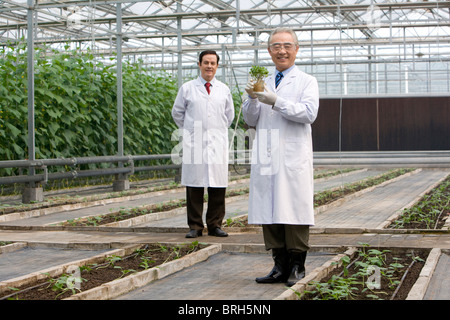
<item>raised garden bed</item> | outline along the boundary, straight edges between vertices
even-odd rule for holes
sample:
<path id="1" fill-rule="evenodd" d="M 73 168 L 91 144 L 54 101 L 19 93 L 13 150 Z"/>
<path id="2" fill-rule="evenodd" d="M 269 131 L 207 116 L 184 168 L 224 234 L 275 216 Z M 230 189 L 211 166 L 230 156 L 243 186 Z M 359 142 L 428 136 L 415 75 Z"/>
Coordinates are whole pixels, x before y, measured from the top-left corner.
<path id="1" fill-rule="evenodd" d="M 414 170 L 415 169 L 396 169 L 398 170 L 393 170 L 375 177 L 349 184 L 330 190 L 326 190 L 319 192 L 314 195 L 314 206 L 315 208 L 327 205 L 342 198 L 371 187 L 376 186 Z M 249 227 L 247 218 L 247 215 L 243 215 L 238 217 L 226 219 L 222 226 L 227 227 L 244 228 Z"/>
<path id="2" fill-rule="evenodd" d="M 444 225 L 445 225 L 450 213 L 450 174 L 446 179 L 421 198 L 416 204 L 411 207 L 404 209 L 403 212 L 386 228 L 397 229 L 442 229 Z"/>
<path id="3" fill-rule="evenodd" d="M 417 280 L 429 254 L 430 249 L 379 248 L 371 248 L 367 245 L 358 248 L 352 255 L 346 255 L 336 264 L 336 268 L 328 273 L 325 277 L 307 283 L 306 289 L 298 291 L 293 290 L 298 297 L 303 300 L 405 300 Z"/>
<path id="4" fill-rule="evenodd" d="M 130 254 L 124 256 L 114 255 L 107 256 L 101 262 L 92 264 L 80 265 L 77 269 L 77 276 L 73 273 L 65 273 L 55 276 L 46 275 L 42 279 L 32 282 L 28 282 L 22 286 L 11 288 L 4 290 L 0 293 L 0 299 L 17 300 L 58 300 L 68 298 L 80 292 L 84 292 L 119 279 L 123 279 L 131 275 L 135 275 L 143 271 L 150 270 L 198 251 L 207 246 L 195 241 L 189 244 L 177 245 L 166 245 L 155 243 L 141 245 Z"/>
<path id="5" fill-rule="evenodd" d="M 97 216 L 84 217 L 70 220 L 60 223 L 61 226 L 98 226 L 130 219 L 149 214 L 163 212 L 183 207 L 187 204 L 185 199 L 178 200 L 174 200 L 162 203 L 153 204 L 137 208 L 129 209 Z M 248 187 L 243 189 L 240 189 L 227 191 L 227 197 L 239 196 L 248 192 Z M 204 201 L 207 202 L 207 195 L 205 195 Z"/>
<path id="6" fill-rule="evenodd" d="M 117 192 L 82 197 L 76 196 L 60 196 L 54 197 L 50 196 L 43 202 L 18 205 L 0 205 L 0 216 L 4 215 L 15 214 L 22 212 L 28 212 L 40 209 L 46 209 L 63 206 L 86 206 L 93 202 L 96 205 L 115 201 L 114 199 L 125 197 L 138 198 L 144 196 L 148 193 L 159 191 L 167 191 L 182 188 L 179 184 L 172 183 L 168 185 L 165 185 L 141 188 Z M 153 212 L 158 212 L 173 209 L 173 208 L 185 206 L 185 200 L 181 200 L 151 205 L 142 209 L 142 213 L 134 210 L 123 211 L 112 213 L 98 217 L 93 218 L 88 221 L 84 220 L 80 220 L 75 223 L 74 220 L 68 222 L 64 225 L 87 225 L 94 226 L 104 224 L 137 216 L 141 214 L 147 214 Z M 357 169 L 346 169 L 344 170 L 320 170 L 315 175 L 316 179 L 333 176 L 338 174 L 347 173 Z M 244 193 L 248 193 L 248 187 L 241 190 L 227 192 L 227 196 L 231 196 Z M 249 178 L 245 175 L 233 178 L 230 181 Z M 116 217 L 107 218 L 108 215 Z"/>
<path id="7" fill-rule="evenodd" d="M 111 213 L 103 215 L 74 219 L 61 223 L 62 226 L 98 226 L 138 217 L 144 215 L 171 210 L 183 207 L 187 204 L 185 199 L 181 199 L 157 204 L 153 204 L 148 206 L 126 210 L 122 210 L 118 212 Z M 226 197 L 231 197 L 246 194 L 249 192 L 249 187 L 227 191 Z M 396 171 L 389 173 L 382 177 L 376 177 L 370 180 L 361 183 L 373 185 L 374 181 L 379 181 L 380 178 L 385 179 L 394 175 L 396 176 L 405 172 L 397 170 Z M 322 173 L 315 175 L 319 178 L 336 175 L 342 172 L 338 170 Z M 338 190 L 328 195 L 327 200 L 322 200 L 322 202 L 327 201 L 332 201 L 332 197 L 342 197 L 342 193 Z M 205 195 L 204 200 L 206 203 L 207 199 L 207 195 Z M 346 173 L 354 170 L 350 169 L 345 171 Z M 356 189 L 351 192 L 357 191 Z"/>

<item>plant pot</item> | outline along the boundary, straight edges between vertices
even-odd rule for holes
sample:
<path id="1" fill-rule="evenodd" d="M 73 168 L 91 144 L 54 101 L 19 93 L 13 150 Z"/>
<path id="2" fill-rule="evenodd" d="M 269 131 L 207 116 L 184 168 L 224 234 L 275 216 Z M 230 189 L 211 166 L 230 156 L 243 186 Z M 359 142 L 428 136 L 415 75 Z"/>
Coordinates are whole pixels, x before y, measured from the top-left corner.
<path id="1" fill-rule="evenodd" d="M 264 80 L 260 80 L 258 81 L 254 84 L 253 91 L 258 92 L 263 92 L 264 90 L 264 84 L 265 84 Z"/>

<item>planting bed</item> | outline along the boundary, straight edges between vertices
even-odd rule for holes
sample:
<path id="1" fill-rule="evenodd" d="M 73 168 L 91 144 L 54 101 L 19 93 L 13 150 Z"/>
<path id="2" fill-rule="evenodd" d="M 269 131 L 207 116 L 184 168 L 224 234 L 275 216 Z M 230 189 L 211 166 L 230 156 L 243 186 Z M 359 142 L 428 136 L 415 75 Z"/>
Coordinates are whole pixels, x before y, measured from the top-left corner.
<path id="1" fill-rule="evenodd" d="M 199 250 L 207 246 L 193 241 L 191 244 L 178 245 L 144 244 L 137 249 L 130 255 L 121 257 L 114 255 L 107 257 L 103 263 L 88 265 L 80 267 L 80 277 L 70 278 L 71 274 L 64 274 L 57 277 L 48 277 L 34 283 L 28 284 L 22 287 L 12 288 L 0 294 L 0 299 L 23 300 L 57 300 L 67 298 L 74 294 L 94 288 L 117 279 L 123 278 L 141 271 L 143 271 L 183 257 Z M 79 287 L 74 286 L 79 282 Z"/>
<path id="2" fill-rule="evenodd" d="M 187 204 L 185 199 L 181 199 L 179 200 L 174 200 L 167 202 L 156 204 L 152 204 L 147 206 L 126 210 L 122 210 L 118 212 L 111 213 L 97 216 L 93 216 L 89 217 L 70 220 L 60 223 L 60 225 L 65 226 L 94 226 L 105 225 L 111 223 L 129 219 L 149 214 L 161 212 L 183 207 Z M 244 193 L 248 193 L 248 187 L 243 189 L 239 189 L 227 191 L 227 197 L 231 197 L 240 195 Z M 207 195 L 205 195 L 205 203 L 207 200 Z"/>
<path id="3" fill-rule="evenodd" d="M 412 171 L 414 169 L 400 169 L 396 170 L 393 170 L 376 177 L 371 178 L 360 181 L 330 190 L 326 190 L 319 192 L 314 195 L 314 206 L 315 208 L 329 204 L 335 201 L 344 197 L 374 186 L 378 185 L 387 181 L 395 178 Z M 224 227 L 237 227 L 244 228 L 248 226 L 247 214 L 233 219 L 227 219 L 223 224 Z"/>
<path id="4" fill-rule="evenodd" d="M 388 228 L 415 229 L 440 229 L 445 225 L 450 213 L 450 174 L 446 179 L 421 198 L 414 206 L 405 209 L 398 218 L 389 225 Z"/>
<path id="5" fill-rule="evenodd" d="M 405 300 L 416 281 L 424 265 L 430 250 L 426 249 L 380 248 L 370 248 L 367 246 L 362 246 L 352 257 L 346 256 L 340 260 L 341 266 L 336 268 L 322 279 L 309 282 L 307 289 L 303 292 L 295 292 L 303 300 Z"/>
<path id="6" fill-rule="evenodd" d="M 45 202 L 17 206 L 11 205 L 0 206 L 0 215 L 7 215 L 11 213 L 15 213 L 60 206 L 69 205 L 75 205 L 81 203 L 88 203 L 92 202 L 105 203 L 111 198 L 129 197 L 138 196 L 156 191 L 172 190 L 180 187 L 175 184 L 169 184 L 171 185 L 142 188 L 137 189 L 83 197 L 75 196 L 62 196 L 54 197 L 50 196 Z M 166 202 L 151 204 L 146 206 L 133 209 L 126 209 L 116 212 L 83 218 L 72 219 L 59 224 L 65 226 L 97 226 L 137 217 L 143 215 L 170 210 L 185 206 L 185 199 L 179 199 Z M 344 170 L 318 170 L 315 174 L 315 179 L 319 179 L 353 171 L 357 169 L 346 169 Z M 248 187 L 227 190 L 227 197 L 231 197 L 236 195 L 240 195 L 248 193 Z M 247 176 L 242 176 L 230 180 L 238 180 L 247 178 Z M 204 197 L 206 202 L 207 196 Z"/>

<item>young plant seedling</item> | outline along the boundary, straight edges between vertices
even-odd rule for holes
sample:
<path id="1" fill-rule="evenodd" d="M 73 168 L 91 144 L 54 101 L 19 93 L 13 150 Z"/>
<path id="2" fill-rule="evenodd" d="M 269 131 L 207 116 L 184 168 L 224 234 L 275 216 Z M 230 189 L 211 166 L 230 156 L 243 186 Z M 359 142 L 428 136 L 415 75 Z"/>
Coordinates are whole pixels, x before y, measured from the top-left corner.
<path id="1" fill-rule="evenodd" d="M 253 90 L 257 92 L 263 92 L 264 90 L 264 80 L 269 74 L 268 70 L 263 66 L 259 66 L 253 65 L 255 66 L 252 66 L 249 72 L 251 79 L 255 82 Z"/>

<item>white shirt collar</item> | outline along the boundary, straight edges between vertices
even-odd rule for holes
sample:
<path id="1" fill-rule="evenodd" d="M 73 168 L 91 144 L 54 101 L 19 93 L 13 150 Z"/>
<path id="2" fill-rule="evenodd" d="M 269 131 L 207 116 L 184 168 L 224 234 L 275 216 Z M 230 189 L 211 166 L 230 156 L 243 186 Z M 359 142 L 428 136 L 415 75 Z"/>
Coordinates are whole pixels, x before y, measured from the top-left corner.
<path id="1" fill-rule="evenodd" d="M 209 82 L 205 80 L 205 78 L 204 80 L 200 74 L 199 78 L 202 84 L 205 85 L 205 83 Z M 215 79 L 215 77 L 210 81 L 211 85 L 212 86 L 213 86 Z"/>
<path id="2" fill-rule="evenodd" d="M 287 69 L 281 72 L 283 75 L 284 76 L 285 76 L 292 70 L 296 67 L 295 64 L 294 65 Z M 276 70 L 276 74 L 277 74 L 281 71 Z"/>

